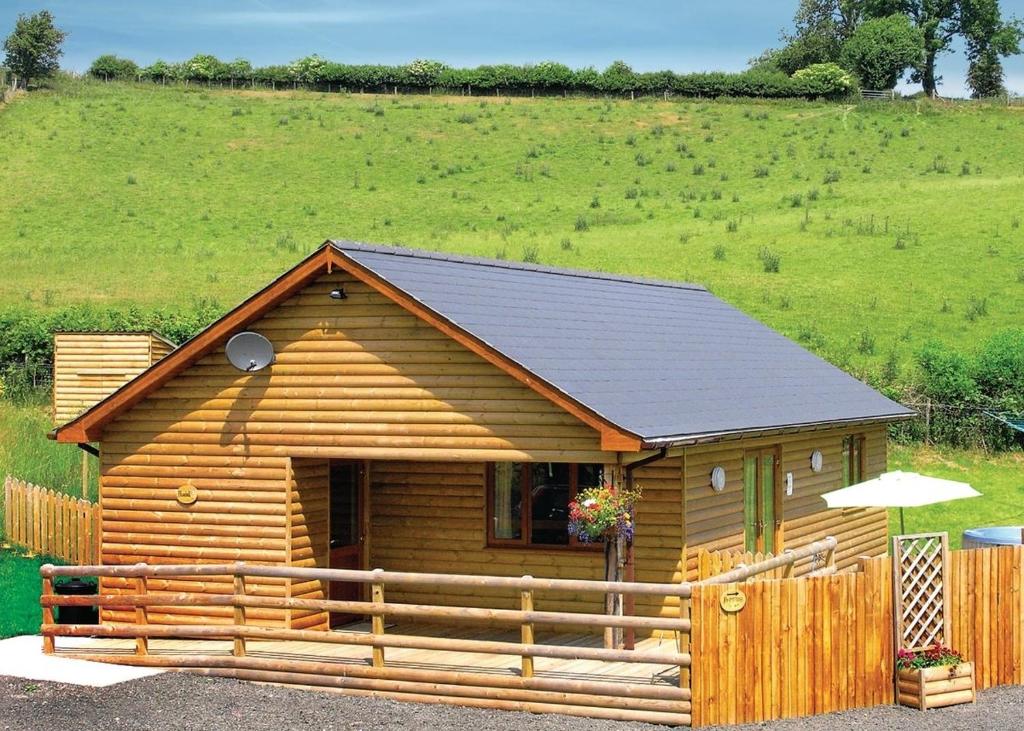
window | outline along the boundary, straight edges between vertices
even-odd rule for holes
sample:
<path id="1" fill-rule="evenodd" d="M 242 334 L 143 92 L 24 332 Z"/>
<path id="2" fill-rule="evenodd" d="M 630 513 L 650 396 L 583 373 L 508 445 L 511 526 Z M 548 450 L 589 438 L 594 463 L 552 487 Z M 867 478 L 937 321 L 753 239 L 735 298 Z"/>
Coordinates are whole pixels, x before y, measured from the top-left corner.
<path id="1" fill-rule="evenodd" d="M 863 481 L 864 463 L 864 437 L 860 435 L 850 435 L 843 438 L 842 447 L 842 486 L 849 486 Z"/>
<path id="2" fill-rule="evenodd" d="M 488 544 L 497 546 L 588 547 L 568 535 L 568 504 L 575 498 L 578 491 L 603 484 L 605 471 L 602 465 L 592 464 L 541 463 L 505 463 L 490 463 L 488 470 Z"/>
<path id="3" fill-rule="evenodd" d="M 781 516 L 775 506 L 780 499 L 776 487 L 776 471 L 778 463 L 778 447 L 773 447 L 746 452 L 744 456 L 743 474 L 744 492 L 744 535 L 745 550 L 750 552 L 759 551 L 767 553 L 774 552 L 777 532 L 781 526 Z"/>

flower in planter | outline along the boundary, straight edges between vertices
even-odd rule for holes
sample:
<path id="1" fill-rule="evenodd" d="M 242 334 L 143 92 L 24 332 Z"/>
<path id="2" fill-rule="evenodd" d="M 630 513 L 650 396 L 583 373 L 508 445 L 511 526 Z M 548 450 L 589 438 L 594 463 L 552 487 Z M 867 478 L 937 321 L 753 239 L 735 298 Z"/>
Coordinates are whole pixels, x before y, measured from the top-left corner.
<path id="1" fill-rule="evenodd" d="M 964 662 L 964 658 L 959 652 L 948 647 L 937 644 L 932 647 L 916 653 L 910 650 L 900 649 L 897 654 L 896 661 L 896 670 L 913 669 L 951 665 L 957 665 Z"/>
<path id="2" fill-rule="evenodd" d="M 579 493 L 576 500 L 569 504 L 569 534 L 586 543 L 621 537 L 630 542 L 634 534 L 633 508 L 636 501 L 640 499 L 641 493 L 640 488 L 622 489 L 609 484 L 599 487 L 589 488 Z"/>

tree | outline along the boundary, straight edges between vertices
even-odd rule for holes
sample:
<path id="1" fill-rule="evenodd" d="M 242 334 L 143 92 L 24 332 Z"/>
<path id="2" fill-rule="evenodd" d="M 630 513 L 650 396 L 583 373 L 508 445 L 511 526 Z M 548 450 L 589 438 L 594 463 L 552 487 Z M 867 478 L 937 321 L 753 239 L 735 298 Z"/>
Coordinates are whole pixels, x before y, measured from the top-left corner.
<path id="1" fill-rule="evenodd" d="M 6 59 L 5 63 L 26 89 L 32 80 L 50 76 L 59 69 L 58 59 L 62 54 L 61 45 L 67 36 L 65 32 L 55 26 L 52 14 L 44 10 L 29 16 L 19 15 L 14 31 L 8 37 L 4 44 Z"/>
<path id="2" fill-rule="evenodd" d="M 1004 92 L 1001 57 L 1021 53 L 1022 27 L 1018 20 L 1002 21 L 998 0 L 961 0 L 960 17 L 960 30 L 966 41 L 966 54 L 969 62 L 968 83 L 975 98 L 990 96 Z"/>
<path id="3" fill-rule="evenodd" d="M 779 38 L 786 44 L 780 49 L 769 49 L 750 62 L 752 67 L 776 69 L 790 75 L 801 69 L 815 64 L 837 62 L 844 43 L 850 38 L 864 15 L 864 0 L 801 0 L 793 19 L 794 29 L 792 33 L 783 32 Z"/>
<path id="4" fill-rule="evenodd" d="M 129 59 L 123 59 L 111 54 L 105 54 L 95 59 L 88 71 L 90 75 L 107 80 L 112 79 L 135 79 L 139 74 L 139 69 L 135 62 Z"/>
<path id="5" fill-rule="evenodd" d="M 923 58 L 924 38 L 919 28 L 915 27 L 906 15 L 894 14 L 886 17 L 868 20 L 860 24 L 844 45 L 841 54 L 842 65 L 856 73 L 865 89 L 892 89 L 907 69 L 919 67 Z"/>

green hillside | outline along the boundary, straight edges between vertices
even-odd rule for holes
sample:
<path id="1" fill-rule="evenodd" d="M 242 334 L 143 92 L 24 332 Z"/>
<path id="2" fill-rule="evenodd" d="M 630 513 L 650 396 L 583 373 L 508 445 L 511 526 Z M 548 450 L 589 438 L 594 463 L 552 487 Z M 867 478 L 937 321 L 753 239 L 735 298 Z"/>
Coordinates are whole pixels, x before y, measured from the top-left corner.
<path id="1" fill-rule="evenodd" d="M 894 354 L 903 362 L 925 338 L 934 336 L 966 348 L 993 331 L 1022 321 L 1024 314 L 1024 109 L 977 105 L 941 106 L 911 102 L 855 105 L 803 102 L 608 101 L 589 99 L 517 99 L 409 96 L 387 97 L 228 91 L 75 82 L 24 97 L 0 110 L 0 258 L 0 306 L 55 307 L 77 302 L 150 306 L 184 304 L 205 296 L 231 305 L 328 237 L 342 237 L 701 282 L 732 303 L 844 365 L 877 365 Z"/>

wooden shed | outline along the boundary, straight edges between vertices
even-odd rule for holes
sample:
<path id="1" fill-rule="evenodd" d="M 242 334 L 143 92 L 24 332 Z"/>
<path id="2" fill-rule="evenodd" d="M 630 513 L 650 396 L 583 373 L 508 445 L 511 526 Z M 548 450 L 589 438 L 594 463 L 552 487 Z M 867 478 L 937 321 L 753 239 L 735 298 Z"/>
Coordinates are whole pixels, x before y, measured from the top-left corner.
<path id="1" fill-rule="evenodd" d="M 55 424 L 63 424 L 105 398 L 173 350 L 174 344 L 154 332 L 55 332 L 53 363 L 53 418 Z"/>
<path id="2" fill-rule="evenodd" d="M 568 537 L 566 506 L 579 489 L 605 481 L 640 484 L 632 569 L 636 580 L 662 583 L 694 578 L 698 547 L 781 552 L 829 535 L 839 538 L 838 567 L 886 551 L 887 519 L 883 510 L 827 510 L 820 494 L 886 470 L 886 424 L 913 414 L 697 286 L 330 240 L 304 261 L 52 435 L 61 442 L 100 443 L 103 564 L 248 561 L 303 567 L 343 567 L 447 573 L 599 579 L 603 553 Z M 225 357 L 225 342 L 241 331 L 259 332 L 274 345 L 274 364 L 255 372 L 238 371 Z M 269 625 L 322 629 L 353 618 L 291 608 L 252 610 L 249 619 Z M 150 613 L 149 622 L 229 622 L 231 608 L 176 606 Z M 269 578 L 249 590 L 269 596 L 323 597 L 321 582 Z M 674 616 L 676 597 L 637 597 L 636 613 Z M 214 591 L 213 584 L 166 579 L 149 589 Z M 104 578 L 104 592 L 132 591 L 131 579 Z M 547 606 L 579 608 L 581 596 L 566 592 Z M 506 601 L 482 588 L 475 600 L 488 607 Z M 108 608 L 103 620 L 131 622 L 132 614 Z M 391 601 L 417 602 L 416 589 L 392 593 Z M 350 589 L 331 584 L 341 598 Z"/>

